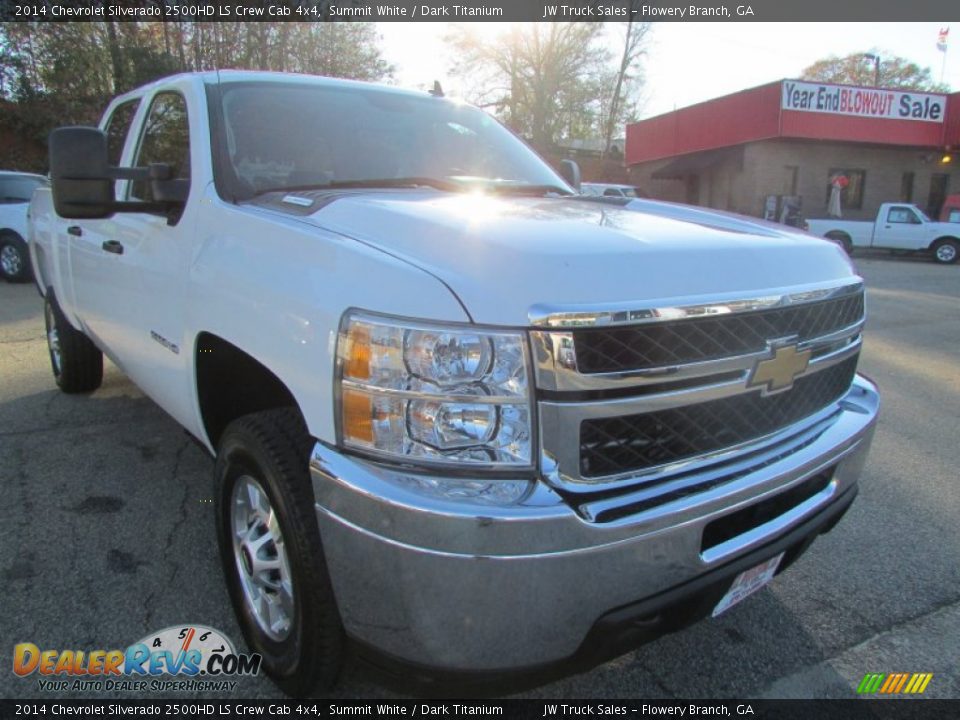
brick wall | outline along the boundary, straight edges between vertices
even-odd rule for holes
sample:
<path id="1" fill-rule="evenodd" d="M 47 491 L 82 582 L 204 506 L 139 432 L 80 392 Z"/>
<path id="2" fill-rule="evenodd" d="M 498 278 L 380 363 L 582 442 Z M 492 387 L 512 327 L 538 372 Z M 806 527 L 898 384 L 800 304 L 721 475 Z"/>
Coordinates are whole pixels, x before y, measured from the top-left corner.
<path id="1" fill-rule="evenodd" d="M 942 152 L 928 149 L 873 146 L 850 143 L 778 139 L 745 144 L 742 164 L 734 159 L 727 159 L 699 172 L 699 193 L 694 204 L 756 216 L 762 215 L 764 199 L 767 195 L 800 195 L 803 200 L 803 215 L 808 218 L 825 217 L 827 212 L 827 181 L 832 168 L 860 169 L 865 171 L 862 208 L 843 207 L 843 217 L 850 219 L 873 219 L 881 203 L 901 200 L 903 173 L 910 172 L 914 174 L 912 202 L 926 210 L 933 175 L 944 174 L 949 175 L 947 192 L 960 193 L 960 163 L 941 164 Z M 682 180 L 653 179 L 652 174 L 674 160 L 670 158 L 633 165 L 629 169 L 631 182 L 643 188 L 655 198 L 678 202 L 688 202 L 688 185 Z"/>

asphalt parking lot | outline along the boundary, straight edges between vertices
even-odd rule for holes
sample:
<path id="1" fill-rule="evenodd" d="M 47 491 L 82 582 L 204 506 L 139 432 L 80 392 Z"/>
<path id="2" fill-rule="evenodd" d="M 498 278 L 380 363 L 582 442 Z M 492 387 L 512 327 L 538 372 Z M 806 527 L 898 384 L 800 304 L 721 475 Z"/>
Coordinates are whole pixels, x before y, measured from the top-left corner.
<path id="1" fill-rule="evenodd" d="M 861 369 L 882 387 L 883 411 L 857 501 L 842 523 L 766 589 L 723 616 L 666 637 L 591 672 L 560 680 L 524 694 L 529 697 L 668 698 L 721 697 L 851 697 L 866 672 L 932 672 L 926 697 L 960 697 L 960 475 L 960 266 L 941 267 L 923 259 L 870 256 L 855 260 L 868 285 L 868 323 Z M 210 501 L 212 460 L 115 368 L 108 364 L 102 388 L 89 397 L 63 396 L 53 384 L 44 337 L 41 301 L 33 285 L 0 285 L 0 479 L 4 493 L 0 508 L 0 697 L 46 697 L 35 680 L 15 677 L 10 663 L 15 642 L 32 642 L 43 648 L 121 649 L 151 632 L 179 623 L 214 626 L 242 644 L 221 577 Z M 376 697 L 390 694 L 356 671 L 347 670 L 335 693 L 340 698 Z M 235 697 L 282 697 L 266 677 L 240 681 Z M 229 693 L 202 696 L 225 700 Z"/>

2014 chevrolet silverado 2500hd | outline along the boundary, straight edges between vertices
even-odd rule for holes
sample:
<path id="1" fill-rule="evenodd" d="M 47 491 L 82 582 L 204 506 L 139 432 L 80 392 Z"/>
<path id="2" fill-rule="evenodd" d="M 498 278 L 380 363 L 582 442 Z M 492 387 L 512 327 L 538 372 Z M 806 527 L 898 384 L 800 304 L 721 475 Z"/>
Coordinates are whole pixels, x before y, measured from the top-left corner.
<path id="1" fill-rule="evenodd" d="M 956 263 L 960 250 L 960 234 L 955 224 L 933 221 L 914 205 L 903 203 L 883 203 L 875 221 L 845 221 L 834 218 L 808 221 L 808 231 L 838 241 L 848 253 L 857 248 L 876 248 L 907 251 L 928 251 L 936 262 L 947 264 Z"/>
<path id="2" fill-rule="evenodd" d="M 89 392 L 101 383 L 102 352 L 216 456 L 217 529 L 226 583 L 246 639 L 273 678 L 292 694 L 332 680 L 347 645 L 364 657 L 443 678 L 593 664 L 648 638 L 725 608 L 778 573 L 839 519 L 854 498 L 879 407 L 876 388 L 856 372 L 864 315 L 864 288 L 841 249 L 821 238 L 650 201 L 641 212 L 583 199 L 519 140 L 479 109 L 424 93 L 304 76 L 221 71 L 168 78 L 114 99 L 97 128 L 63 128 L 50 135 L 52 191 L 39 190 L 32 203 L 33 262 L 44 297 L 52 372 L 65 392 Z"/>

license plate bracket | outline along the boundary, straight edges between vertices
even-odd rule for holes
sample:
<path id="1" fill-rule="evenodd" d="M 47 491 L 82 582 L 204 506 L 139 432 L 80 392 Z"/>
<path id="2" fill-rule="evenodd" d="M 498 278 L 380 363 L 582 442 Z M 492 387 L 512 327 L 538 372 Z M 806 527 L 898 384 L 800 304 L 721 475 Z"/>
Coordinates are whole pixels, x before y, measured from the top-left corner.
<path id="1" fill-rule="evenodd" d="M 716 617 L 756 592 L 770 582 L 774 576 L 785 553 L 780 554 L 743 572 L 738 575 L 727 592 L 715 607 L 712 613 L 712 617 Z"/>

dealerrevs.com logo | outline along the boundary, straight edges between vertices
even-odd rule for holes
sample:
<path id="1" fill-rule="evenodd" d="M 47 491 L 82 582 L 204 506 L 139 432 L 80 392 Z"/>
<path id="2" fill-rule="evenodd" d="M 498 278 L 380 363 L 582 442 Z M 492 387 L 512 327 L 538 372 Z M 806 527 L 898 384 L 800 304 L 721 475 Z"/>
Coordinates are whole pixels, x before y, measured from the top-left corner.
<path id="1" fill-rule="evenodd" d="M 258 675 L 262 659 L 260 654 L 238 654 L 232 642 L 223 634 L 215 629 L 197 625 L 172 626 L 147 636 L 123 650 L 68 650 L 43 649 L 32 643 L 20 643 L 14 646 L 13 672 L 23 678 L 37 676 L 38 690 L 45 691 L 229 691 L 235 689 L 237 682 L 234 677 Z"/>

